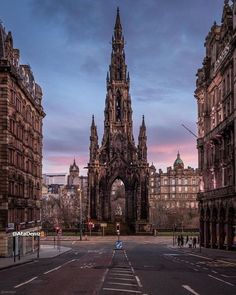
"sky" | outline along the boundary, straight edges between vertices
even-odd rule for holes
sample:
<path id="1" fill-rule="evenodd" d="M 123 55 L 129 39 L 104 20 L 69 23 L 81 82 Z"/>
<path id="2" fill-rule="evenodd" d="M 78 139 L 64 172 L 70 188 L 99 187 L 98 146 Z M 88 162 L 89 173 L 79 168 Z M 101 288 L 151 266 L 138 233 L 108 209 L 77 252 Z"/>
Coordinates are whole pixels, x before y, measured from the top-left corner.
<path id="1" fill-rule="evenodd" d="M 21 63 L 30 65 L 36 81 L 43 88 L 43 105 L 46 116 L 43 122 L 43 173 L 67 172 L 75 156 L 82 175 L 87 173 L 86 166 L 89 159 L 89 142 L 91 119 L 94 113 L 100 143 L 102 138 L 103 131 L 106 88 L 106 75 L 110 62 L 112 37 L 117 7 L 119 6 L 125 42 L 126 62 L 130 76 L 130 91 L 132 102 L 135 144 L 143 115 L 145 115 L 148 141 L 148 162 L 164 170 L 175 161 L 178 149 L 185 166 L 198 167 L 196 138 L 181 126 L 183 124 L 197 134 L 197 105 L 194 96 L 197 69 L 201 67 L 205 53 L 204 40 L 214 22 L 220 23 L 223 9 L 223 0 L 79 0 L 1 0 L 0 18 L 7 31 L 11 31 L 13 35 L 14 47 L 20 49 Z"/>

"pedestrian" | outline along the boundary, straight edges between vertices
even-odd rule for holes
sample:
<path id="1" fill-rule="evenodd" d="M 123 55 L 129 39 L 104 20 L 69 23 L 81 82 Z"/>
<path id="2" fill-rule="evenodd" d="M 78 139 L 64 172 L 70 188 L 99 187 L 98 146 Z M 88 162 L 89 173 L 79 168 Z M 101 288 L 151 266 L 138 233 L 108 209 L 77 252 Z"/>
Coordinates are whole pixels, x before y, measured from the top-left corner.
<path id="1" fill-rule="evenodd" d="M 195 236 L 193 239 L 193 248 L 197 248 L 196 247 L 197 240 Z"/>
<path id="2" fill-rule="evenodd" d="M 186 246 L 188 244 L 189 238 L 187 234 L 186 239 Z"/>
<path id="3" fill-rule="evenodd" d="M 181 240 L 180 241 L 180 236 L 178 234 L 177 240 L 178 246 L 180 246 Z"/>
<path id="4" fill-rule="evenodd" d="M 181 246 L 182 248 L 184 244 L 184 239 L 182 235 L 180 236 Z"/>
<path id="5" fill-rule="evenodd" d="M 191 248 L 192 248 L 193 241 L 191 236 L 188 243 L 190 249 Z"/>

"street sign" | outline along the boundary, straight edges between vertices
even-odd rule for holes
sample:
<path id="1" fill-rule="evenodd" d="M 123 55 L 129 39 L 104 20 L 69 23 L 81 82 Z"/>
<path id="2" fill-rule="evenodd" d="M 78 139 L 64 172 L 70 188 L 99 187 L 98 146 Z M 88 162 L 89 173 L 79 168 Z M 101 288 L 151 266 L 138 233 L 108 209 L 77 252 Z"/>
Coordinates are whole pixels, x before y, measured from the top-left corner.
<path id="1" fill-rule="evenodd" d="M 115 246 L 116 251 L 117 250 L 121 250 L 123 246 L 123 242 L 121 241 L 116 241 Z"/>
<path id="2" fill-rule="evenodd" d="M 100 226 L 103 227 L 107 227 L 107 223 L 101 223 Z"/>

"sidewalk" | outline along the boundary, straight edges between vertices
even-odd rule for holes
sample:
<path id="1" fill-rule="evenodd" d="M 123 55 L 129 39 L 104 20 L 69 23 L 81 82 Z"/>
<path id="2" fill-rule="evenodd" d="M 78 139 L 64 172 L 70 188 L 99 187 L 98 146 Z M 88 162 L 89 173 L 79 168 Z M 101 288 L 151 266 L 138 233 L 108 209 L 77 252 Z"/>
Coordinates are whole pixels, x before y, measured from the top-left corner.
<path id="1" fill-rule="evenodd" d="M 37 252 L 31 253 L 33 254 L 28 254 L 24 256 L 21 256 L 20 261 L 16 255 L 16 260 L 14 263 L 14 259 L 13 257 L 7 258 L 0 258 L 0 270 L 3 269 L 10 268 L 19 265 L 29 263 L 42 258 L 52 258 L 60 255 L 72 249 L 71 248 L 60 246 L 60 251 L 58 250 L 56 246 L 55 249 L 53 245 L 41 245 L 40 247 L 39 258 L 37 258 Z"/>
<path id="2" fill-rule="evenodd" d="M 209 259 L 218 260 L 223 260 L 227 262 L 235 264 L 236 267 L 236 251 L 229 251 L 218 249 L 214 249 L 201 247 L 201 250 L 197 244 L 197 248 L 189 248 L 188 246 L 184 245 L 184 247 L 180 247 L 176 245 L 175 246 L 171 245 L 167 245 L 168 248 L 174 249 L 190 254 L 198 256 L 201 256 Z"/>

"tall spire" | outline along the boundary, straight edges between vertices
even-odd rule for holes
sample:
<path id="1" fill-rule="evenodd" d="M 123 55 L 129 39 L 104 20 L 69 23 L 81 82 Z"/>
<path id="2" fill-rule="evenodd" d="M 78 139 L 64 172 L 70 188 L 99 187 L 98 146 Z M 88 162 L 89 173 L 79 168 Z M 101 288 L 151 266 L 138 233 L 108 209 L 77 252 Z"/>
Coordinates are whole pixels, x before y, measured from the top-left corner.
<path id="1" fill-rule="evenodd" d="M 142 119 L 142 123 L 140 127 L 140 130 L 138 140 L 138 149 L 139 159 L 145 162 L 147 162 L 147 143 L 146 128 L 144 116 L 143 114 Z"/>
<path id="2" fill-rule="evenodd" d="M 121 21 L 120 20 L 119 7 L 117 7 L 117 12 L 115 25 L 114 30 L 117 31 L 122 31 Z"/>
<path id="3" fill-rule="evenodd" d="M 97 151 L 99 147 L 98 145 L 98 141 L 97 128 L 95 124 L 94 115 L 92 115 L 91 131 L 90 140 L 90 160 L 95 160 L 95 156 Z"/>

